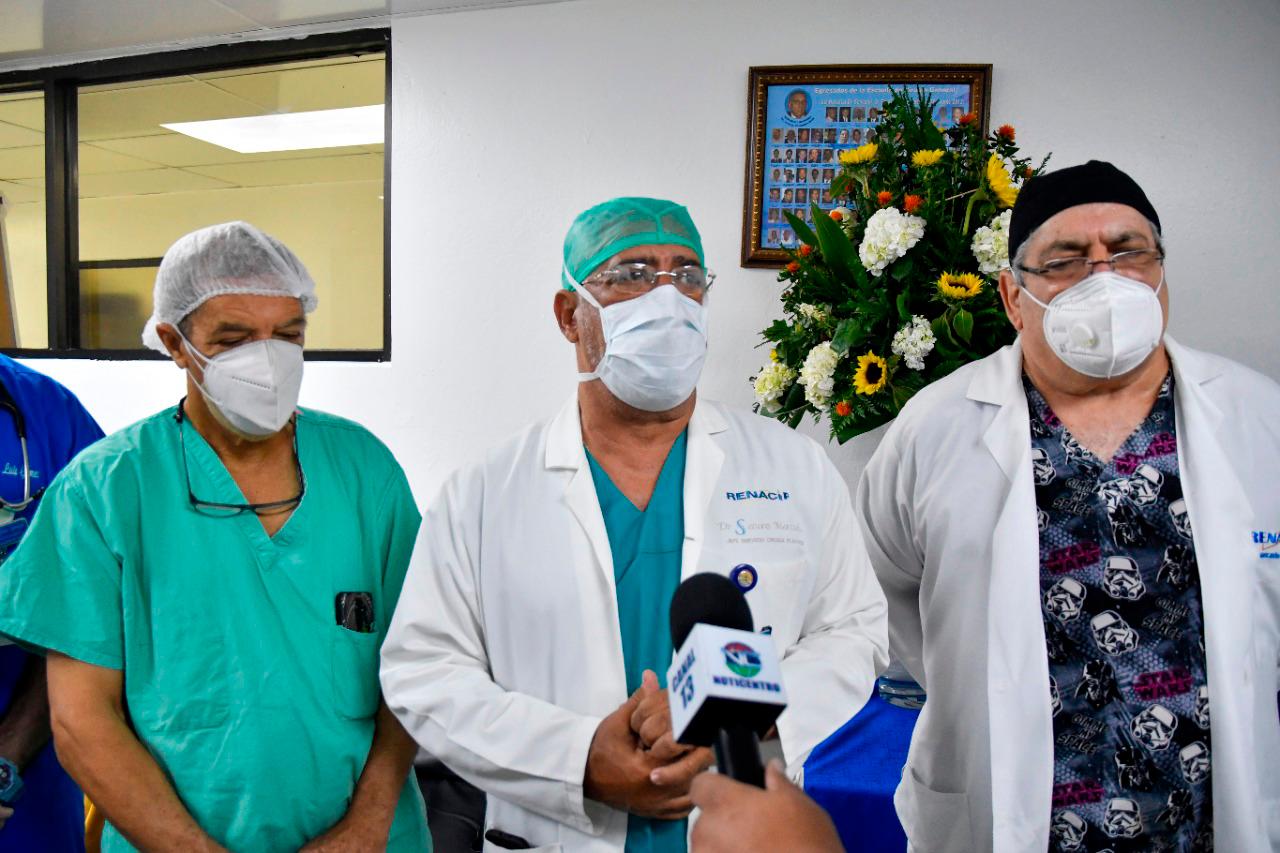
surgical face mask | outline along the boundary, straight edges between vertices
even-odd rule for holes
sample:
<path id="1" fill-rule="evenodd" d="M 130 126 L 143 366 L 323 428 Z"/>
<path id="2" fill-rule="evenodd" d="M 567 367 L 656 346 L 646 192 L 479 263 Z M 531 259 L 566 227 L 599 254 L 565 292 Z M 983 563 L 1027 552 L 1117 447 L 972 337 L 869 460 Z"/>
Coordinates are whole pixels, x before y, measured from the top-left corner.
<path id="1" fill-rule="evenodd" d="M 1045 339 L 1055 354 L 1070 368 L 1090 378 L 1108 379 L 1128 373 L 1139 366 L 1159 345 L 1163 335 L 1163 315 L 1158 296 L 1164 280 L 1154 289 L 1144 283 L 1127 278 L 1111 270 L 1092 274 L 1059 294 L 1046 305 L 1023 287 L 1023 292 L 1034 302 L 1044 308 L 1043 327 Z"/>
<path id="2" fill-rule="evenodd" d="M 579 374 L 580 383 L 599 378 L 616 398 L 637 409 L 654 412 L 671 410 L 687 400 L 695 389 L 705 358 L 708 338 L 705 305 L 681 293 L 674 285 L 660 285 L 643 295 L 604 307 L 566 269 L 566 276 L 581 297 L 596 308 L 600 316 L 606 350 L 593 372 Z"/>
<path id="3" fill-rule="evenodd" d="M 179 331 L 179 335 L 191 355 L 202 366 L 203 382 L 196 381 L 206 400 L 215 407 L 232 429 L 246 437 L 261 438 L 274 434 L 283 428 L 296 408 L 303 372 L 303 348 L 299 345 L 275 339 L 261 340 L 242 344 L 212 357 L 200 353 Z"/>

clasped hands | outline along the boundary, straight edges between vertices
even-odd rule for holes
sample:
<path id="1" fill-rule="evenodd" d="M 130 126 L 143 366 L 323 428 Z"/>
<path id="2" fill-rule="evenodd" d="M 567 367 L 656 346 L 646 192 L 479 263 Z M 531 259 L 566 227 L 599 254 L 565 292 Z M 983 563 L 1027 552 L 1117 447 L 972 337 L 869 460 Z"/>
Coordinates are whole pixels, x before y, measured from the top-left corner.
<path id="1" fill-rule="evenodd" d="M 677 820 L 688 816 L 694 807 L 688 795 L 694 777 L 715 763 L 711 751 L 704 747 L 693 747 L 677 743 L 674 738 L 667 691 L 660 687 L 655 672 L 646 670 L 640 687 L 617 709 L 602 720 L 595 733 L 588 754 L 583 792 L 589 798 L 642 817 Z"/>

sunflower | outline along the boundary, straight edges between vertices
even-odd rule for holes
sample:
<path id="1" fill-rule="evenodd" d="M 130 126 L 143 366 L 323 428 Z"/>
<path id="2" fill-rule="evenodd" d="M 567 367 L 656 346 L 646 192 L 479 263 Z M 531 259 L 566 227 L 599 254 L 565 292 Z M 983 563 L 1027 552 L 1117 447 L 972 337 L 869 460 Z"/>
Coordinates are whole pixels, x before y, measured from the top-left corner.
<path id="1" fill-rule="evenodd" d="M 998 205 L 1003 208 L 1012 208 L 1018 196 L 1018 188 L 1013 185 L 1001 159 L 998 155 L 993 154 L 989 159 L 986 169 L 987 182 L 996 198 Z"/>
<path id="2" fill-rule="evenodd" d="M 922 150 L 914 152 L 911 159 L 912 165 L 918 168 L 928 167 L 936 164 L 941 160 L 945 153 L 943 149 L 934 149 L 932 150 Z"/>
<path id="3" fill-rule="evenodd" d="M 857 394 L 872 395 L 880 391 L 886 386 L 888 379 L 887 364 L 886 360 L 870 351 L 858 357 L 857 368 L 854 377 L 854 388 Z"/>
<path id="4" fill-rule="evenodd" d="M 860 165 L 868 163 L 875 158 L 878 150 L 878 145 L 875 143 L 867 143 L 856 148 L 844 150 L 840 152 L 839 157 L 840 162 L 845 165 Z"/>
<path id="5" fill-rule="evenodd" d="M 978 275 L 971 273 L 944 273 L 937 282 L 937 288 L 942 295 L 950 298 L 964 300 L 976 296 L 982 291 L 983 281 Z"/>

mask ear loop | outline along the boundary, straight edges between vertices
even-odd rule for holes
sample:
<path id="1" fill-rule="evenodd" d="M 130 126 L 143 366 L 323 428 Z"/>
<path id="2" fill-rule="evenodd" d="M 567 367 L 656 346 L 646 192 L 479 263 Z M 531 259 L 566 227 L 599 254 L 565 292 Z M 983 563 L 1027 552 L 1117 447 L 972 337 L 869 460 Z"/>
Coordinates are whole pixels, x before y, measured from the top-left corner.
<path id="1" fill-rule="evenodd" d="M 597 310 L 598 314 L 603 315 L 604 308 L 594 296 L 587 290 L 583 284 L 576 279 L 568 268 L 566 264 L 562 264 L 562 272 L 568 282 L 573 285 L 574 292 Z M 594 372 L 578 372 L 578 382 L 582 383 L 600 379 L 599 365 L 603 363 L 605 356 L 603 355 Z M 607 355 L 607 340 L 605 343 Z"/>

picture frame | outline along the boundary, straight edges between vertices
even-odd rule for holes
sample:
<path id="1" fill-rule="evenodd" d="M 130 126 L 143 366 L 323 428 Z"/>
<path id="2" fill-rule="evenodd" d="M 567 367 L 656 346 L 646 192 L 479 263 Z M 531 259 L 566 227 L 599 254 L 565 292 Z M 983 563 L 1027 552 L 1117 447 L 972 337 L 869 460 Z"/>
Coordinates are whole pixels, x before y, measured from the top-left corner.
<path id="1" fill-rule="evenodd" d="M 743 267 L 779 268 L 789 260 L 787 250 L 797 243 L 781 212 L 770 215 L 772 210 L 787 210 L 806 219 L 812 215 L 809 203 L 817 193 L 819 205 L 831 203 L 824 183 L 815 187 L 812 179 L 798 184 L 794 179 L 808 170 L 810 179 L 816 166 L 820 177 L 838 165 L 838 152 L 873 140 L 881 105 L 889 96 L 889 88 L 921 88 L 939 100 L 938 125 L 945 130 L 964 113 L 976 113 L 984 135 L 988 132 L 992 64 L 940 64 L 884 65 L 855 64 L 811 66 L 754 66 L 749 69 L 748 114 L 741 261 Z M 793 180 L 787 183 L 789 169 Z"/>

